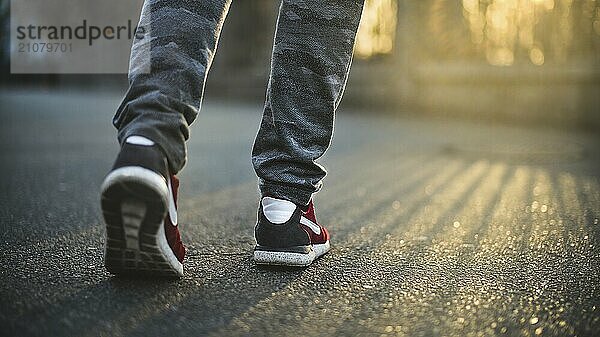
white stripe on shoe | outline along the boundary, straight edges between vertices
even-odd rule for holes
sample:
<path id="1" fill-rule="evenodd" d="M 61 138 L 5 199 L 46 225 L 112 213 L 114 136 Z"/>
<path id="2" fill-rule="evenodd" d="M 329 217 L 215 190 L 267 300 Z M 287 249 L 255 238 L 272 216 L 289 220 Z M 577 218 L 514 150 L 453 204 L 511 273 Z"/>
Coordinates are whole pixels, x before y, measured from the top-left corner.
<path id="1" fill-rule="evenodd" d="M 321 234 L 321 230 L 320 226 L 316 224 L 307 218 L 303 216 L 300 219 L 300 223 L 310 228 L 316 235 L 320 235 Z"/>
<path id="2" fill-rule="evenodd" d="M 168 212 L 171 223 L 173 226 L 177 226 L 178 219 L 177 215 L 177 211 L 174 198 L 173 191 L 171 183 L 171 178 L 167 178 L 168 192 Z"/>

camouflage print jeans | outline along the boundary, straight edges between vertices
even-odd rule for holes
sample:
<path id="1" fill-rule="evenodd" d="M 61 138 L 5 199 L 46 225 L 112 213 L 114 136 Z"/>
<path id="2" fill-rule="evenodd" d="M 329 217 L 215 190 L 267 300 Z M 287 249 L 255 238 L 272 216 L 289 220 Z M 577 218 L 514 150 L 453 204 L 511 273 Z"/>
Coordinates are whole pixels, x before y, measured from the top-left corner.
<path id="1" fill-rule="evenodd" d="M 272 56 L 271 70 L 262 120 L 252 151 L 252 161 L 259 180 L 261 194 L 289 200 L 297 204 L 307 204 L 314 193 L 319 190 L 326 170 L 315 161 L 323 155 L 330 143 L 333 131 L 334 113 L 342 97 L 352 59 L 354 42 L 361 15 L 364 0 L 283 0 L 280 9 Z M 130 135 L 145 136 L 159 144 L 166 154 L 172 173 L 180 171 L 186 162 L 185 142 L 189 136 L 189 125 L 195 120 L 201 105 L 206 77 L 216 51 L 218 40 L 231 0 L 145 0 L 139 26 L 148 27 L 149 38 L 135 40 L 132 49 L 129 74 L 129 88 L 113 120 L 121 143 Z"/>

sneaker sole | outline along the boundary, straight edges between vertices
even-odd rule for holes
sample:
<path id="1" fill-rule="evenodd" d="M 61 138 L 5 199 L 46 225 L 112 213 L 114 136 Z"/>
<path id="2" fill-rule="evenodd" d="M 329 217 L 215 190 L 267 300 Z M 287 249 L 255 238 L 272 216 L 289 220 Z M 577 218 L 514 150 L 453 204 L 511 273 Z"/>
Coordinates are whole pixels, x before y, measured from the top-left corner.
<path id="1" fill-rule="evenodd" d="M 254 251 L 253 260 L 254 258 L 255 263 L 263 265 L 270 265 L 287 266 L 304 267 L 309 266 L 312 262 L 326 253 L 330 250 L 330 243 L 328 241 L 323 244 L 316 244 L 305 247 L 310 249 L 305 253 L 285 251 L 257 246 Z"/>
<path id="2" fill-rule="evenodd" d="M 178 277 L 183 275 L 183 265 L 179 262 L 168 244 L 164 230 L 164 221 L 168 211 L 168 188 L 164 178 L 160 175 L 148 169 L 133 166 L 120 168 L 111 172 L 105 179 L 101 188 L 102 199 L 101 204 L 106 226 L 105 265 L 108 271 L 117 275 L 143 275 L 147 274 L 155 276 Z"/>
<path id="3" fill-rule="evenodd" d="M 318 258 L 322 256 L 327 253 L 330 249 L 330 243 L 328 239 L 325 243 L 321 244 L 313 244 L 313 248 L 315 252 L 316 256 L 315 258 Z"/>

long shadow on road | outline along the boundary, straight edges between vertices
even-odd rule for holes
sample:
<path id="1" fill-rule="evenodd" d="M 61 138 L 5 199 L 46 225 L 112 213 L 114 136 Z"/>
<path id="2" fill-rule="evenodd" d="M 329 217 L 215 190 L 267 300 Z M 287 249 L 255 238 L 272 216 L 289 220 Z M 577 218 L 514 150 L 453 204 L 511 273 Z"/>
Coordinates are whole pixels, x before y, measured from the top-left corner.
<path id="1" fill-rule="evenodd" d="M 52 304 L 51 308 L 41 307 L 34 308 L 19 318 L 20 324 L 5 332 L 16 335 L 62 335 L 85 336 L 108 335 L 136 335 L 145 336 L 171 333 L 175 329 L 180 332 L 187 331 L 195 335 L 201 335 L 219 326 L 226 324 L 234 317 L 256 303 L 282 288 L 302 275 L 303 269 L 267 269 L 255 267 L 249 260 L 248 256 L 218 256 L 198 256 L 192 261 L 188 261 L 188 276 L 180 280 L 148 280 L 136 278 L 110 277 L 67 296 Z"/>

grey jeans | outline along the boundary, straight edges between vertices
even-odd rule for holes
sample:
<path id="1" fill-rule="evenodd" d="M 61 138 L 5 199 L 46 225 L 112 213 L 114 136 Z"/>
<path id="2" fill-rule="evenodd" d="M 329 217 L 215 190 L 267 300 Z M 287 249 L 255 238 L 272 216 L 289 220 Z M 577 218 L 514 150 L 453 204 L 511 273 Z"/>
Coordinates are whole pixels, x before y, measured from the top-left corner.
<path id="1" fill-rule="evenodd" d="M 283 0 L 280 9 L 273 50 L 271 69 L 262 121 L 252 150 L 252 160 L 259 182 L 261 194 L 289 200 L 297 204 L 307 205 L 313 193 L 320 189 L 326 170 L 315 161 L 323 155 L 330 143 L 333 131 L 334 113 L 341 100 L 352 59 L 353 48 L 364 0 Z M 151 139 L 161 146 L 167 156 L 171 171 L 175 173 L 182 169 L 186 160 L 185 142 L 189 136 L 189 125 L 195 120 L 201 105 L 206 77 L 215 54 L 219 37 L 231 0 L 145 0 L 139 25 L 149 27 L 150 39 L 135 40 L 132 49 L 129 74 L 129 88 L 113 120 L 121 144 L 128 136 L 139 135 Z"/>

